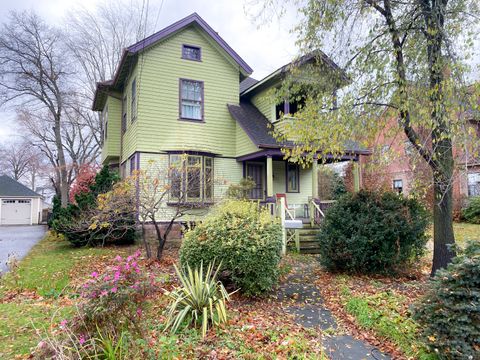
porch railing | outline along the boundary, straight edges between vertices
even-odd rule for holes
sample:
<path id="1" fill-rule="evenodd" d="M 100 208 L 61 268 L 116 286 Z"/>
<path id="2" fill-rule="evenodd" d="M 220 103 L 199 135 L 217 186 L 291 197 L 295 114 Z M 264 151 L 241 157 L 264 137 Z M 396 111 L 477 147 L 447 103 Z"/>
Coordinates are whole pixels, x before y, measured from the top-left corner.
<path id="1" fill-rule="evenodd" d="M 310 222 L 312 227 L 316 225 L 319 225 L 325 216 L 325 213 L 328 209 L 330 207 L 337 201 L 335 200 L 325 200 L 311 199 L 309 209 L 310 207 Z"/>

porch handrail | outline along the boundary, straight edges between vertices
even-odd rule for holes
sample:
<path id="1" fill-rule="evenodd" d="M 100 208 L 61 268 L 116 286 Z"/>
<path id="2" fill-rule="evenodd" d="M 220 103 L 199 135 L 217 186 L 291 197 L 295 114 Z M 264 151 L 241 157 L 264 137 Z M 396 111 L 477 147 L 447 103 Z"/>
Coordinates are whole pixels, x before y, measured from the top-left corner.
<path id="1" fill-rule="evenodd" d="M 325 217 L 325 214 L 324 213 L 315 201 L 316 200 L 312 199 L 311 202 L 315 209 L 319 212 L 322 217 Z"/>

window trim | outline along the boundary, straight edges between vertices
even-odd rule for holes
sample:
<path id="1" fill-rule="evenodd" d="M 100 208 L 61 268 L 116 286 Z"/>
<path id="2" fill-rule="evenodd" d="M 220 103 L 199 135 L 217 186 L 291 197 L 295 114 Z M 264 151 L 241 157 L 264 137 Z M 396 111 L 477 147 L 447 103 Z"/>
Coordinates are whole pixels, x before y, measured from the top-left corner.
<path id="1" fill-rule="evenodd" d="M 122 110 L 121 129 L 122 135 L 126 133 L 127 129 L 128 117 L 128 100 L 127 95 L 125 95 L 122 100 Z"/>
<path id="2" fill-rule="evenodd" d="M 403 183 L 403 179 L 393 179 L 392 183 L 392 187 L 394 191 L 399 192 L 397 193 L 402 194 L 404 189 Z M 400 182 L 401 186 L 402 187 L 397 187 L 395 186 L 396 182 Z"/>
<path id="3" fill-rule="evenodd" d="M 180 181 L 182 189 L 182 193 L 186 195 L 185 203 L 205 203 L 209 204 L 214 202 L 214 157 L 208 154 L 184 153 L 173 152 L 168 154 L 169 171 L 172 171 L 173 167 L 172 156 L 178 156 L 180 159 Z M 187 174 L 188 166 L 188 158 L 191 157 L 200 158 L 200 179 L 199 183 L 200 187 L 200 197 L 188 197 L 188 178 Z M 205 161 L 207 158 L 211 159 L 211 166 L 209 167 L 211 170 L 211 197 L 207 198 L 205 195 L 206 191 Z M 169 204 L 175 204 L 179 202 L 177 198 L 173 197 L 169 192 L 168 201 Z M 169 176 L 171 182 L 171 174 Z"/>
<path id="4" fill-rule="evenodd" d="M 132 124 L 136 119 L 137 117 L 137 80 L 135 76 L 132 81 L 130 88 L 131 95 L 130 108 L 130 120 Z M 135 89 L 135 93 L 134 95 L 134 91 Z"/>
<path id="5" fill-rule="evenodd" d="M 182 44 L 182 54 L 181 58 L 185 60 L 200 62 L 202 62 L 202 49 L 200 46 L 187 44 Z M 185 48 L 187 48 L 198 49 L 200 54 L 199 59 L 190 58 L 185 56 L 185 51 L 184 53 Z"/>
<path id="6" fill-rule="evenodd" d="M 287 160 L 285 167 L 285 187 L 286 193 L 300 193 L 300 170 L 299 165 L 294 163 L 289 163 Z M 288 179 L 289 171 L 289 166 L 294 166 L 297 179 L 297 190 L 289 190 L 289 183 Z"/>
<path id="7" fill-rule="evenodd" d="M 205 122 L 204 115 L 204 105 L 205 101 L 204 96 L 204 81 L 191 79 L 183 78 L 179 78 L 179 120 L 182 121 L 187 121 L 199 123 L 203 123 Z M 182 115 L 182 83 L 183 81 L 187 81 L 200 83 L 201 87 L 201 118 L 199 119 L 184 117 Z"/>

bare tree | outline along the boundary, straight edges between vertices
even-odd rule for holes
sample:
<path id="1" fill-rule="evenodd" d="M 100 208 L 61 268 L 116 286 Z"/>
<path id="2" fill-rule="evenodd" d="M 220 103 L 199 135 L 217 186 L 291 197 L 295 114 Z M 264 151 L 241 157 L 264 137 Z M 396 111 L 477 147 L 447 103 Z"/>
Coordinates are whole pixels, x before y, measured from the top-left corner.
<path id="1" fill-rule="evenodd" d="M 57 179 L 58 189 L 63 207 L 68 203 L 68 173 L 62 135 L 65 107 L 71 92 L 68 86 L 69 64 L 65 56 L 60 32 L 56 29 L 47 25 L 36 15 L 30 12 L 11 12 L 9 23 L 5 24 L 0 33 L 0 94 L 1 104 L 11 103 L 15 106 L 22 106 L 28 108 L 31 113 L 38 112 L 48 115 L 45 120 L 49 124 L 43 127 L 48 128 L 52 136 L 57 164 Z"/>
<path id="2" fill-rule="evenodd" d="M 0 148 L 0 162 L 1 170 L 4 174 L 8 175 L 18 181 L 28 174 L 30 168 L 30 164 L 34 155 L 29 146 L 24 142 L 13 142 L 13 143 L 2 145 Z"/>
<path id="3" fill-rule="evenodd" d="M 74 8 L 67 15 L 66 20 L 67 46 L 76 64 L 76 73 L 73 79 L 78 89 L 75 106 L 71 106 L 76 114 L 76 121 L 81 121 L 83 127 L 89 128 L 92 142 L 90 146 L 98 151 L 102 145 L 103 124 L 98 114 L 91 111 L 91 106 L 94 96 L 97 82 L 102 82 L 112 78 L 126 47 L 147 36 L 154 29 L 153 18 L 148 14 L 156 13 L 158 17 L 159 12 L 149 6 L 149 2 L 144 0 L 124 1 L 126 0 L 116 1 L 108 0 L 100 3 L 92 10 L 81 7 Z"/>
<path id="4" fill-rule="evenodd" d="M 184 164 L 186 160 L 182 159 L 180 164 L 169 168 L 165 168 L 152 161 L 145 170 L 136 171 L 134 176 L 136 180 L 138 190 L 138 213 L 142 228 L 143 241 L 146 249 L 147 257 L 152 257 L 152 252 L 149 244 L 146 238 L 146 230 L 145 225 L 149 222 L 153 224 L 158 242 L 156 254 L 156 258 L 160 260 L 163 254 L 163 250 L 175 223 L 187 215 L 202 215 L 205 211 L 205 202 L 196 196 L 201 194 L 201 188 L 203 184 L 213 181 L 213 178 L 206 179 L 207 174 L 202 174 L 200 167 L 185 167 Z M 182 178 L 188 178 L 188 187 Z M 162 222 L 164 226 L 162 230 Z"/>

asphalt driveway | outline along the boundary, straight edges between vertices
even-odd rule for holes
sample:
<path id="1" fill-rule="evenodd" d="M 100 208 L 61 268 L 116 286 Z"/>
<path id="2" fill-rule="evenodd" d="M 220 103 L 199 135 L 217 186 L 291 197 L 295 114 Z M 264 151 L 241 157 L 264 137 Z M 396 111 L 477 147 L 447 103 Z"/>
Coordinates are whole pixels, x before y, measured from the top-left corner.
<path id="1" fill-rule="evenodd" d="M 34 225 L 32 226 L 0 226 L 0 273 L 7 270 L 6 262 L 8 258 L 9 254 L 14 254 L 19 259 L 23 258 L 35 244 L 43 238 L 46 232 L 47 227 L 43 225 Z"/>

